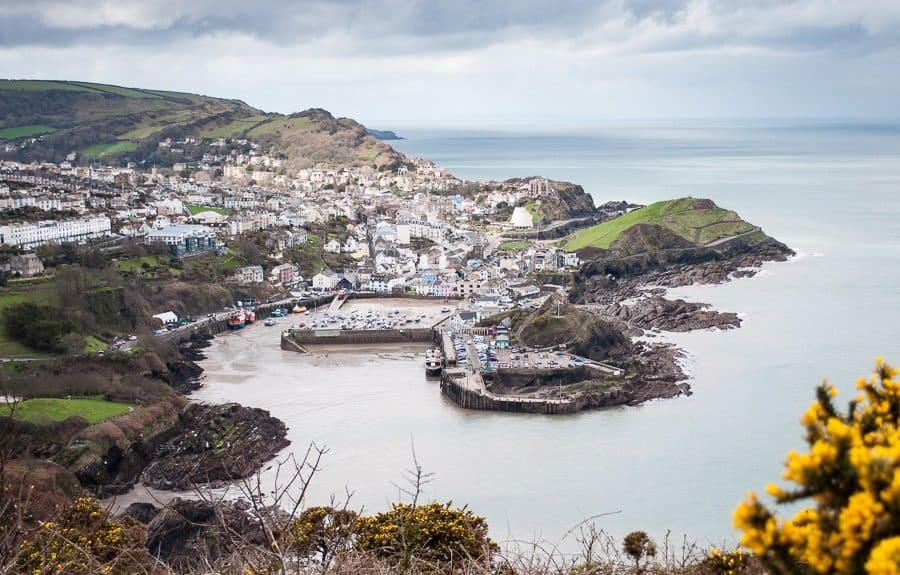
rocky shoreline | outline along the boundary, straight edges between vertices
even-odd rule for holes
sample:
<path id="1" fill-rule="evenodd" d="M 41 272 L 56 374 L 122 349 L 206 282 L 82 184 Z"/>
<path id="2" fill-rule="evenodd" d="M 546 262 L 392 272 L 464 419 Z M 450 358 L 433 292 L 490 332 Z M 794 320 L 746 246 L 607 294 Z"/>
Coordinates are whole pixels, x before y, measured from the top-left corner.
<path id="1" fill-rule="evenodd" d="M 734 279 L 753 277 L 765 262 L 785 261 L 795 253 L 786 246 L 757 231 L 758 236 L 752 241 L 740 237 L 718 250 L 682 247 L 680 239 L 672 246 L 664 233 L 657 230 L 638 230 L 638 235 L 658 234 L 663 237 L 657 252 L 627 253 L 628 247 L 610 252 L 584 265 L 575 278 L 576 286 L 568 301 L 547 304 L 523 320 L 515 311 L 509 318 L 527 327 L 517 329 L 520 340 L 530 347 L 553 349 L 565 347 L 571 352 L 622 369 L 623 377 L 577 381 L 541 383 L 539 377 L 522 386 L 490 384 L 487 389 L 500 401 L 475 403 L 489 409 L 507 409 L 504 399 L 527 398 L 532 401 L 545 397 L 549 403 L 557 402 L 561 393 L 578 410 L 602 408 L 621 405 L 637 405 L 655 399 L 666 399 L 693 394 L 681 364 L 686 353 L 674 344 L 647 340 L 668 333 L 680 333 L 704 329 L 728 330 L 740 328 L 742 321 L 736 312 L 714 310 L 709 304 L 667 298 L 667 288 L 701 284 L 722 284 Z M 557 336 L 550 335 L 548 318 L 559 315 L 560 306 L 569 319 L 557 327 Z M 548 405 L 545 410 L 530 405 L 533 412 L 559 413 L 559 406 Z M 532 341 L 527 340 L 529 322 L 541 327 L 531 330 Z"/>
<path id="2" fill-rule="evenodd" d="M 201 484 L 211 487 L 216 487 L 228 482 L 249 477 L 290 443 L 286 438 L 287 426 L 264 410 L 231 403 L 222 405 L 191 404 L 181 418 L 185 421 L 183 432 L 157 447 L 140 477 L 141 482 L 155 489 L 183 491 Z"/>

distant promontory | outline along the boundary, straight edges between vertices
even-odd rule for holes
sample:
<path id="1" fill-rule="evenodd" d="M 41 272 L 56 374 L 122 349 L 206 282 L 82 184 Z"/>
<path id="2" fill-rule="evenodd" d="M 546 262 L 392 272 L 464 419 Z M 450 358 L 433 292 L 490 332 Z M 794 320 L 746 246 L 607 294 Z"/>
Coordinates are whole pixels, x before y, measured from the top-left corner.
<path id="1" fill-rule="evenodd" d="M 394 131 L 386 130 L 377 130 L 369 128 L 366 128 L 366 132 L 371 136 L 379 140 L 386 141 L 401 140 L 406 139 L 398 135 Z"/>

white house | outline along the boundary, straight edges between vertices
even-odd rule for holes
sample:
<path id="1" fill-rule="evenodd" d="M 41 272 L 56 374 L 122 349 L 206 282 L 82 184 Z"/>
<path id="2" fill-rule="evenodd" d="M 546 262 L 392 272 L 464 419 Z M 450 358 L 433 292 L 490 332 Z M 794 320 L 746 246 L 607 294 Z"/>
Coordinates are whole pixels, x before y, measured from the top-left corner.
<path id="1" fill-rule="evenodd" d="M 255 265 L 253 266 L 247 266 L 235 269 L 234 276 L 235 281 L 241 285 L 245 285 L 262 283 L 264 280 L 264 274 L 262 266 Z"/>
<path id="2" fill-rule="evenodd" d="M 321 291 L 326 291 L 335 289 L 340 278 L 335 273 L 326 267 L 319 273 L 312 277 L 312 288 Z"/>

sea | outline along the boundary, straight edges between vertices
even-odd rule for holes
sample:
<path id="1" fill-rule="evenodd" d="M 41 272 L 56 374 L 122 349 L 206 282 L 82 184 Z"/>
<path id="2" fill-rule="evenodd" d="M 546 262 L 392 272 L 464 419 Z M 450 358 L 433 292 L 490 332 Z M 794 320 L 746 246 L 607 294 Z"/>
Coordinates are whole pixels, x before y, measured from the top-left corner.
<path id="1" fill-rule="evenodd" d="M 645 203 L 684 196 L 708 198 L 744 217 L 798 252 L 789 262 L 765 264 L 756 276 L 714 286 L 693 286 L 669 290 L 669 296 L 708 303 L 744 318 L 741 329 L 666 335 L 684 350 L 693 396 L 566 416 L 538 416 L 460 410 L 440 394 L 437 384 L 424 378 L 420 349 L 333 350 L 307 357 L 278 349 L 277 335 L 261 326 L 217 338 L 203 364 L 208 378 L 197 399 L 240 402 L 269 410 L 290 426 L 291 451 L 301 455 L 311 442 L 329 449 L 306 497 L 309 505 L 350 499 L 350 506 L 375 513 L 409 497 L 409 471 L 419 465 L 428 475 L 421 497 L 463 505 L 488 519 L 493 537 L 500 542 L 542 542 L 547 548 L 576 549 L 580 530 L 590 523 L 617 538 L 635 529 L 710 546 L 737 542 L 730 515 L 747 491 L 761 492 L 767 482 L 780 480 L 786 451 L 804 447 L 799 417 L 813 399 L 814 387 L 825 378 L 838 387 L 841 401 L 851 399 L 856 378 L 871 373 L 877 355 L 900 363 L 900 128 L 899 122 L 781 121 L 656 121 L 611 123 L 573 128 L 432 129 L 421 125 L 397 128 L 405 140 L 390 143 L 402 153 L 432 160 L 463 179 L 494 180 L 535 175 L 578 183 L 599 203 L 616 200 Z M 274 486 L 274 464 L 265 475 Z"/>

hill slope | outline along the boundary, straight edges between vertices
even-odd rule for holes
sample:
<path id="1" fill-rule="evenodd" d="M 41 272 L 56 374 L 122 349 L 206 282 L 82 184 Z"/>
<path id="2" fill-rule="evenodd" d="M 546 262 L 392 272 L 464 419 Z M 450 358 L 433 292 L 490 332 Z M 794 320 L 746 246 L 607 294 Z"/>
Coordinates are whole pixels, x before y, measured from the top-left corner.
<path id="1" fill-rule="evenodd" d="M 105 161 L 133 161 L 165 166 L 199 159 L 212 140 L 222 137 L 245 138 L 287 158 L 289 167 L 296 168 L 318 165 L 388 165 L 404 161 L 402 155 L 367 134 L 365 127 L 350 119 L 336 119 L 324 110 L 315 109 L 287 116 L 263 112 L 240 101 L 184 93 L 139 89 L 71 81 L 0 80 L 0 143 L 13 144 L 3 157 L 23 161 L 63 161 L 70 152 L 77 152 L 81 164 L 101 157 Z M 198 141 L 174 152 L 160 150 L 158 144 L 166 138 L 178 139 L 193 138 Z"/>
<path id="2" fill-rule="evenodd" d="M 693 245 L 707 245 L 726 238 L 754 231 L 756 227 L 740 218 L 736 212 L 720 208 L 710 200 L 687 198 L 680 199 L 658 202 L 633 211 L 619 217 L 579 231 L 570 236 L 566 244 L 566 250 L 580 250 L 586 248 L 615 249 L 614 243 L 620 240 L 625 232 L 641 224 L 661 227 Z"/>

